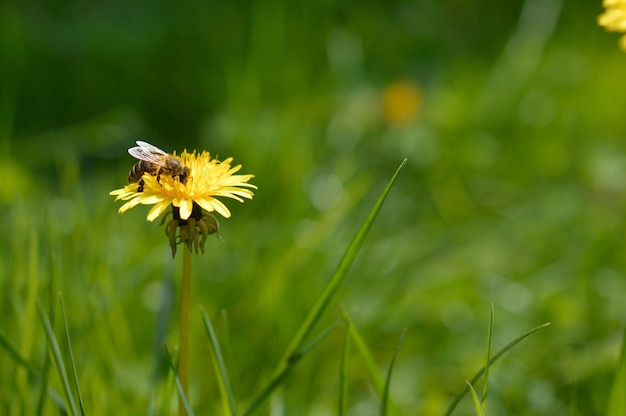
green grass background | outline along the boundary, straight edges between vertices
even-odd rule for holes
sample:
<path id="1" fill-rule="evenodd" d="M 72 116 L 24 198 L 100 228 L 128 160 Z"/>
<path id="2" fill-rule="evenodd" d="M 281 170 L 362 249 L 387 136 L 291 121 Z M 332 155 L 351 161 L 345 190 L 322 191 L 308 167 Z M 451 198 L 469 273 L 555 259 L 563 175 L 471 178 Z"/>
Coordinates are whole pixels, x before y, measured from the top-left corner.
<path id="1" fill-rule="evenodd" d="M 402 414 L 439 415 L 483 363 L 490 302 L 495 304 L 494 351 L 525 331 L 547 321 L 553 323 L 512 350 L 490 370 L 488 413 L 502 415 L 604 414 L 617 362 L 626 316 L 626 269 L 624 203 L 626 192 L 626 54 L 617 48 L 617 37 L 596 26 L 601 1 L 517 0 L 268 1 L 102 2 L 59 1 L 48 4 L 10 0 L 0 5 L 0 194 L 2 234 L 0 241 L 0 331 L 31 365 L 47 375 L 50 387 L 62 391 L 47 358 L 46 337 L 35 306 L 38 298 L 50 315 L 66 353 L 57 291 L 63 293 L 81 389 L 88 415 L 143 414 L 176 405 L 163 350 L 177 344 L 176 311 L 181 258 L 172 260 L 163 228 L 145 221 L 147 207 L 137 207 L 120 217 L 109 191 L 122 187 L 133 161 L 125 150 L 141 138 L 166 150 L 205 149 L 222 158 L 233 156 L 259 188 L 253 201 L 229 203 L 233 218 L 221 222 L 224 241 L 209 239 L 205 253 L 193 258 L 192 366 L 190 399 L 197 414 L 221 414 L 221 404 L 198 306 L 202 303 L 212 320 L 225 353 L 234 390 L 242 409 L 267 382 L 281 355 L 400 161 L 409 158 L 347 279 L 316 331 L 339 318 L 338 305 L 344 305 L 372 350 L 383 375 L 403 327 L 409 328 L 394 369 L 390 395 Z M 304 358 L 260 414 L 336 415 L 343 334 L 339 329 Z M 0 350 L 0 415 L 60 414 L 36 383 L 5 349 Z M 423 93 L 418 118 L 408 125 L 390 125 L 379 116 L 382 89 L 399 79 L 412 79 Z M 348 362 L 349 415 L 378 415 L 379 401 L 356 353 Z M 476 414 L 468 396 L 454 414 Z"/>

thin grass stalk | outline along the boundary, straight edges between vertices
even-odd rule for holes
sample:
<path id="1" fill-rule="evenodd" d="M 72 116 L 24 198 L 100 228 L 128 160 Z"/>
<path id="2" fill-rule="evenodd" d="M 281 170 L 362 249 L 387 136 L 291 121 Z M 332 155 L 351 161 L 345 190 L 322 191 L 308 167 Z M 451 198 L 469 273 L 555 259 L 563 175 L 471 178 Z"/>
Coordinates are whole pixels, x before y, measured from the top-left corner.
<path id="1" fill-rule="evenodd" d="M 182 274 L 180 302 L 179 329 L 179 346 L 177 384 L 180 383 L 180 387 L 183 394 L 179 396 L 179 416 L 188 416 L 188 406 L 185 405 L 183 398 L 188 397 L 189 385 L 189 347 L 190 325 L 190 307 L 191 285 L 191 249 L 187 247 L 183 247 Z"/>
<path id="2" fill-rule="evenodd" d="M 159 390 L 154 392 L 155 397 L 156 404 L 153 411 L 147 415 L 149 416 L 171 415 L 170 406 L 170 395 L 173 390 L 176 383 L 175 379 L 176 373 L 173 366 L 168 364 L 168 365 L 172 371 L 168 372 L 164 383 L 160 386 Z M 166 356 L 168 356 L 167 346 L 165 344 Z"/>
<path id="3" fill-rule="evenodd" d="M 44 375 L 37 370 L 21 355 L 15 346 L 13 346 L 6 336 L 0 330 L 0 346 L 4 347 L 4 348 L 12 359 L 18 364 L 25 368 L 30 378 L 34 379 L 39 384 L 40 384 L 47 395 L 56 405 L 62 413 L 67 413 L 66 406 L 63 399 L 59 393 L 50 387 L 47 386 Z"/>
<path id="4" fill-rule="evenodd" d="M 345 279 L 346 275 L 358 253 L 367 234 L 379 212 L 387 196 L 405 163 L 406 163 L 406 158 L 399 166 L 389 182 L 348 247 L 333 274 L 313 306 L 296 332 L 277 368 L 274 373 L 274 377 L 282 372 L 288 364 L 289 360 L 298 350 L 312 330 L 314 326 L 328 306 L 333 297 Z"/>
<path id="5" fill-rule="evenodd" d="M 350 337 L 355 346 L 357 353 L 364 362 L 369 379 L 377 395 L 382 398 L 384 394 L 385 386 L 385 380 L 380 373 L 372 352 L 358 330 L 358 329 L 345 310 L 341 307 L 340 311 L 345 322 L 350 322 L 349 331 Z M 392 415 L 400 414 L 396 404 L 393 401 L 391 397 L 387 397 L 388 406 Z"/>
<path id="6" fill-rule="evenodd" d="M 195 415 L 189 403 L 180 378 L 176 368 L 175 367 L 172 360 L 167 346 L 165 346 L 166 355 L 171 370 L 179 393 L 179 406 L 182 404 L 184 410 L 188 416 L 195 416 Z M 179 411 L 180 413 L 180 406 Z"/>
<path id="7" fill-rule="evenodd" d="M 211 350 L 211 358 L 215 369 L 218 385 L 222 399 L 224 415 L 229 416 L 234 416 L 236 413 L 236 402 L 232 390 L 228 374 L 225 363 L 217 337 L 206 311 L 201 307 L 202 316 L 206 330 L 210 340 Z"/>
<path id="8" fill-rule="evenodd" d="M 347 367 L 348 355 L 350 347 L 350 321 L 345 321 L 345 333 L 340 364 L 339 383 L 340 384 L 339 391 L 338 416 L 346 416 L 348 407 L 347 398 L 348 394 L 347 381 Z"/>
<path id="9" fill-rule="evenodd" d="M 41 381 L 41 376 L 38 372 L 20 353 L 15 346 L 13 346 L 3 332 L 0 329 L 0 344 L 6 351 L 13 360 L 18 364 L 24 367 L 29 375 L 35 378 L 39 381 Z"/>
<path id="10" fill-rule="evenodd" d="M 387 374 L 385 385 L 381 402 L 381 407 L 380 416 L 387 416 L 389 409 L 389 394 L 392 374 L 399 351 L 407 332 L 407 328 L 404 328 L 402 331 L 396 346 Z"/>
<path id="11" fill-rule="evenodd" d="M 486 357 L 485 364 L 484 368 L 485 368 L 483 380 L 483 391 L 481 401 L 482 399 L 482 409 L 483 413 L 486 412 L 486 407 L 487 403 L 486 401 L 488 393 L 489 364 L 491 347 L 492 335 L 493 324 L 494 318 L 494 306 L 492 302 L 490 305 L 490 317 L 488 329 L 487 342 Z"/>
<path id="12" fill-rule="evenodd" d="M 52 364 L 50 354 L 46 353 L 44 356 L 44 361 L 41 368 L 41 388 L 37 402 L 37 407 L 36 414 L 40 415 L 44 414 L 44 409 L 46 402 L 46 397 L 50 395 L 48 379 Z M 62 274 L 59 258 L 58 250 L 58 244 L 51 239 L 50 243 L 50 247 L 55 247 L 55 249 L 51 256 L 52 271 L 49 282 L 47 293 L 49 305 L 53 305 L 56 300 L 55 292 L 56 283 Z M 50 320 L 54 323 L 54 307 L 50 311 Z M 63 409 L 65 410 L 62 398 L 58 395 L 59 401 L 57 402 L 63 404 Z"/>
<path id="13" fill-rule="evenodd" d="M 76 416 L 80 414 L 76 406 L 67 374 L 65 368 L 61 352 L 49 319 L 42 306 L 38 301 L 37 303 L 37 307 L 48 338 L 48 342 L 56 365 L 57 371 L 61 380 L 67 404 L 68 411 L 71 416 Z"/>
<path id="14" fill-rule="evenodd" d="M 465 381 L 471 394 L 475 408 L 477 416 L 484 416 L 485 414 L 481 406 L 481 401 L 472 385 L 469 381 Z"/>
<path id="15" fill-rule="evenodd" d="M 316 337 L 308 344 L 302 347 L 298 352 L 293 354 L 288 361 L 288 365 L 284 367 L 283 371 L 272 378 L 269 384 L 254 398 L 249 406 L 243 414 L 244 416 L 248 416 L 254 413 L 258 408 L 284 380 L 289 374 L 296 364 L 299 361 L 310 351 L 331 333 L 334 329 L 338 328 L 341 323 L 339 320 L 326 329 Z"/>
<path id="16" fill-rule="evenodd" d="M 378 366 L 371 351 L 365 341 L 347 313 L 343 308 L 340 311 L 344 320 L 349 324 L 348 330 L 351 338 L 354 343 L 357 350 L 366 367 L 367 372 L 371 382 L 377 394 L 382 397 L 384 389 L 384 380 L 379 371 Z"/>
<path id="17" fill-rule="evenodd" d="M 249 414 L 268 397 L 271 392 L 283 379 L 293 365 L 295 359 L 302 355 L 301 347 L 326 309 L 345 278 L 352 264 L 358 253 L 367 234 L 379 212 L 386 198 L 407 160 L 405 158 L 395 172 L 355 236 L 346 250 L 335 271 L 293 337 L 271 378 L 270 384 L 255 397 L 245 414 Z"/>
<path id="18" fill-rule="evenodd" d="M 541 329 L 551 325 L 551 323 L 549 322 L 543 324 L 528 331 L 517 338 L 508 344 L 503 348 L 489 360 L 488 365 L 491 366 L 502 356 L 520 342 L 527 337 L 537 331 Z M 466 386 L 460 394 L 456 396 L 454 400 L 450 404 L 444 416 L 449 416 L 454 410 L 458 404 L 469 390 L 470 389 Z M 478 381 L 485 371 L 485 366 L 479 370 L 469 382 L 470 384 L 474 384 Z"/>
<path id="19" fill-rule="evenodd" d="M 626 330 L 622 342 L 622 346 L 618 366 L 616 370 L 615 377 L 611 390 L 607 412 L 607 416 L 619 416 L 626 415 L 626 335 Z"/>
<path id="20" fill-rule="evenodd" d="M 63 300 L 63 297 L 60 291 L 58 295 L 61 305 L 62 315 L 64 323 L 65 329 L 65 333 L 68 346 L 68 350 L 71 366 L 73 376 L 80 409 L 80 414 L 84 416 L 85 414 L 83 401 L 80 389 L 79 381 L 72 349 L 67 318 Z"/>

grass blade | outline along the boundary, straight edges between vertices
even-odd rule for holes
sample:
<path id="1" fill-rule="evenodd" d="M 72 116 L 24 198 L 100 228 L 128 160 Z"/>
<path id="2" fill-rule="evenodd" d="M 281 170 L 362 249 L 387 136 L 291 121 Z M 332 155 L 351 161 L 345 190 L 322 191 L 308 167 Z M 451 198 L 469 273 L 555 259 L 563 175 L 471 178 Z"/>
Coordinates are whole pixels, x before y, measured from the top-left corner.
<path id="1" fill-rule="evenodd" d="M 389 392 L 392 372 L 402 343 L 405 337 L 408 328 L 404 328 L 397 343 L 393 357 L 389 367 L 385 383 L 384 391 L 381 402 L 381 416 L 387 416 L 388 412 L 389 402 Z"/>
<path id="2" fill-rule="evenodd" d="M 382 398 L 384 394 L 385 386 L 385 381 L 380 373 L 373 354 L 369 348 L 355 325 L 347 313 L 344 309 L 340 309 L 343 319 L 350 324 L 348 328 L 350 336 L 356 347 L 358 353 L 365 365 L 368 376 L 378 396 Z M 400 414 L 396 406 L 389 396 L 387 399 L 392 414 Z"/>
<path id="3" fill-rule="evenodd" d="M 175 371 L 168 371 L 166 374 L 165 380 L 157 387 L 153 393 L 152 402 L 155 404 L 149 405 L 148 409 L 147 416 L 154 416 L 169 415 L 171 414 L 170 403 L 171 394 L 174 388 L 175 380 Z M 171 368 L 168 362 L 167 366 Z"/>
<path id="4" fill-rule="evenodd" d="M 78 415 L 79 413 L 75 403 L 68 377 L 64 365 L 60 349 L 53 330 L 47 315 L 44 310 L 40 302 L 37 302 L 37 307 L 48 338 L 49 345 L 56 365 L 57 371 L 61 380 L 70 415 Z"/>
<path id="5" fill-rule="evenodd" d="M 607 412 L 607 416 L 619 416 L 626 415 L 626 395 L 623 393 L 626 392 L 626 331 L 625 331 L 618 367 L 616 370 L 615 377 L 611 390 Z"/>
<path id="6" fill-rule="evenodd" d="M 467 385 L 472 397 L 474 405 L 476 410 L 477 416 L 484 416 L 485 412 L 484 414 L 481 404 L 481 401 L 472 385 L 469 381 L 466 381 Z"/>
<path id="7" fill-rule="evenodd" d="M 270 396 L 274 389 L 280 385 L 291 371 L 297 362 L 301 359 L 341 324 L 341 321 L 337 321 L 329 327 L 308 344 L 300 350 L 296 352 L 288 359 L 287 364 L 281 372 L 272 378 L 270 382 L 255 398 L 244 413 L 244 416 L 250 415 Z"/>
<path id="8" fill-rule="evenodd" d="M 46 352 L 43 357 L 43 361 L 40 372 L 41 376 L 41 388 L 38 395 L 37 402 L 37 407 L 36 414 L 40 415 L 44 414 L 44 410 L 46 403 L 46 397 L 49 396 L 48 391 L 50 369 L 52 365 L 50 354 Z M 56 300 L 55 293 L 56 293 L 55 289 L 57 277 L 61 274 L 58 267 L 57 257 L 55 252 L 51 257 L 53 264 L 53 272 L 50 277 L 50 281 L 47 292 L 49 305 L 53 305 Z M 55 309 L 51 308 L 49 318 L 51 322 L 55 322 L 55 317 L 54 315 Z M 62 398 L 58 396 L 63 404 L 63 408 L 66 412 Z"/>
<path id="9" fill-rule="evenodd" d="M 508 344 L 489 360 L 488 365 L 491 366 L 502 356 L 521 341 L 535 332 L 552 324 L 548 322 L 532 329 L 523 334 Z M 444 416 L 449 416 L 467 392 L 468 392 L 469 388 L 467 387 L 451 402 Z M 480 378 L 483 374 L 485 370 L 484 366 L 482 369 L 478 371 L 475 375 L 470 381 L 471 384 L 475 384 Z"/>
<path id="10" fill-rule="evenodd" d="M 345 327 L 344 341 L 343 345 L 341 358 L 340 363 L 339 386 L 339 392 L 338 415 L 341 416 L 346 416 L 348 407 L 347 400 L 347 378 L 346 376 L 347 372 L 347 368 L 348 354 L 350 346 L 350 321 L 345 321 L 346 329 Z"/>
<path id="11" fill-rule="evenodd" d="M 486 412 L 486 402 L 488 391 L 489 365 L 491 346 L 492 336 L 492 332 L 494 317 L 494 306 L 491 302 L 490 309 L 490 317 L 488 329 L 487 340 L 486 360 L 485 361 L 483 383 L 482 406 L 483 412 Z"/>
<path id="12" fill-rule="evenodd" d="M 275 374 L 281 373 L 284 368 L 288 363 L 289 358 L 297 351 L 308 336 L 344 280 L 355 258 L 358 253 L 365 238 L 395 181 L 406 162 L 406 158 L 396 170 L 394 174 L 347 249 L 335 271 L 301 325 L 296 332 L 276 370 Z"/>
<path id="13" fill-rule="evenodd" d="M 385 383 L 383 378 L 380 374 L 372 353 L 358 330 L 345 310 L 341 309 L 343 319 L 349 324 L 348 328 L 351 338 L 354 342 L 357 350 L 366 367 L 367 372 L 377 394 L 382 397 Z"/>
<path id="14" fill-rule="evenodd" d="M 188 416 L 195 416 L 193 411 L 184 392 L 184 390 L 180 380 L 178 376 L 178 372 L 173 363 L 167 346 L 165 346 L 166 356 L 171 370 L 172 370 L 179 394 L 179 396 Z"/>
<path id="15" fill-rule="evenodd" d="M 67 339 L 68 349 L 74 381 L 79 403 L 80 410 L 80 414 L 84 416 L 85 415 L 83 402 L 79 384 L 79 382 L 75 362 L 72 351 L 71 342 L 66 314 L 63 299 L 62 293 L 60 292 L 58 293 L 61 305 L 63 321 L 64 321 L 66 338 Z"/>
<path id="16" fill-rule="evenodd" d="M 21 355 L 15 347 L 11 344 L 2 331 L 0 331 L 0 343 L 10 355 L 12 359 L 25 368 L 30 376 L 36 376 L 38 373 L 27 360 L 23 357 Z"/>
<path id="17" fill-rule="evenodd" d="M 406 158 L 399 166 L 362 225 L 348 247 L 335 271 L 318 298 L 293 337 L 273 374 L 270 385 L 280 378 L 284 376 L 285 372 L 291 365 L 291 361 L 298 352 L 305 340 L 311 332 L 344 280 L 353 262 L 357 255 L 366 236 L 401 170 L 406 163 Z M 264 390 L 253 402 L 255 405 L 262 397 L 263 401 L 267 397 Z"/>
<path id="18" fill-rule="evenodd" d="M 234 416 L 236 413 L 236 404 L 230 383 L 228 374 L 224 360 L 217 337 L 205 309 L 201 306 L 201 312 L 205 327 L 210 340 L 211 348 L 211 357 L 215 370 L 218 384 L 224 408 L 224 414 L 228 416 Z"/>
<path id="19" fill-rule="evenodd" d="M 67 413 L 65 404 L 60 394 L 50 387 L 45 386 L 43 375 L 32 366 L 17 350 L 9 341 L 4 334 L 0 330 L 0 345 L 4 347 L 14 361 L 25 368 L 29 376 L 30 377 L 43 385 L 46 393 L 57 406 L 62 413 Z"/>

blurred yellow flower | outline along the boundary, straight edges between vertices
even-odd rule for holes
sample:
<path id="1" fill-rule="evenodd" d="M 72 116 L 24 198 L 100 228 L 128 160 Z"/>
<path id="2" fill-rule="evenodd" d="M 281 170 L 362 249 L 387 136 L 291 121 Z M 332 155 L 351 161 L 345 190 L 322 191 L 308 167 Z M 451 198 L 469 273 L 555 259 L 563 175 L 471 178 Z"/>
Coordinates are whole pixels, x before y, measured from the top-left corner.
<path id="1" fill-rule="evenodd" d="M 384 89 L 382 95 L 382 115 L 385 121 L 391 124 L 408 124 L 416 119 L 421 105 L 421 92 L 415 83 L 409 79 L 395 81 Z"/>
<path id="2" fill-rule="evenodd" d="M 598 16 L 598 24 L 603 27 L 608 31 L 626 33 L 626 0 L 604 0 L 603 5 L 606 9 L 604 13 Z M 623 35 L 619 41 L 619 45 L 622 50 L 626 52 L 626 35 Z"/>
<path id="3" fill-rule="evenodd" d="M 134 183 L 127 185 L 123 188 L 112 191 L 110 195 L 116 196 L 116 200 L 128 201 L 118 209 L 120 214 L 140 204 L 147 205 L 153 205 L 147 216 L 147 221 L 152 221 L 160 215 L 171 205 L 179 209 L 180 219 L 187 220 L 191 215 L 195 204 L 208 212 L 217 212 L 227 219 L 232 215 L 224 203 L 216 198 L 221 197 L 231 198 L 243 202 L 243 198 L 252 199 L 253 193 L 249 188 L 256 189 L 257 187 L 247 182 L 255 175 L 234 175 L 241 169 L 241 165 L 231 167 L 232 158 L 221 161 L 211 158 L 208 152 L 204 151 L 199 154 L 183 151 L 180 157 L 190 172 L 183 184 L 178 176 L 174 177 L 164 174 L 159 175 L 143 174 L 143 190 L 139 190 L 139 183 Z"/>

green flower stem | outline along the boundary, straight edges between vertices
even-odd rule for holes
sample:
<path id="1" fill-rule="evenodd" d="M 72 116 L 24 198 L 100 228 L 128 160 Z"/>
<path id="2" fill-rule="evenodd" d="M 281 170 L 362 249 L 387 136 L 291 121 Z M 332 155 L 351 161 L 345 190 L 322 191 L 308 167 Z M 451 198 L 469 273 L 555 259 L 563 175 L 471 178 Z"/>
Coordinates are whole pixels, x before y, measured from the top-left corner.
<path id="1" fill-rule="evenodd" d="M 187 247 L 183 247 L 183 268 L 181 288 L 180 313 L 180 324 L 179 328 L 180 334 L 179 351 L 178 374 L 183 391 L 186 397 L 189 398 L 188 390 L 189 382 L 189 356 L 190 310 L 191 266 L 191 249 Z M 186 416 L 187 414 L 182 398 L 179 398 L 179 415 Z"/>

